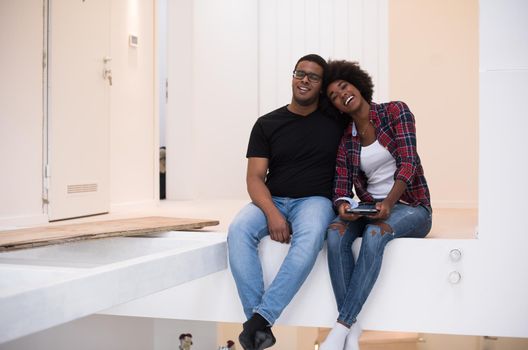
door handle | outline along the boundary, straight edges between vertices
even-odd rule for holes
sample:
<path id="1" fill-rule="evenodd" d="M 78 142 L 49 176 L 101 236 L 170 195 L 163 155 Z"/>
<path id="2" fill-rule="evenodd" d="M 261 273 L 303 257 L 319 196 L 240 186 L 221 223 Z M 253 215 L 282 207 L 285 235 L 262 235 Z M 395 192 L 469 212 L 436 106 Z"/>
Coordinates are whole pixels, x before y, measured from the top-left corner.
<path id="1" fill-rule="evenodd" d="M 112 70 L 107 68 L 105 68 L 103 72 L 103 78 L 108 80 L 110 86 L 112 86 Z"/>
<path id="2" fill-rule="evenodd" d="M 108 80 L 110 86 L 112 86 L 112 72 L 111 68 L 108 68 L 108 64 L 112 61 L 112 57 L 110 56 L 105 56 L 104 55 L 103 60 L 105 66 L 103 72 L 103 78 L 106 80 Z"/>

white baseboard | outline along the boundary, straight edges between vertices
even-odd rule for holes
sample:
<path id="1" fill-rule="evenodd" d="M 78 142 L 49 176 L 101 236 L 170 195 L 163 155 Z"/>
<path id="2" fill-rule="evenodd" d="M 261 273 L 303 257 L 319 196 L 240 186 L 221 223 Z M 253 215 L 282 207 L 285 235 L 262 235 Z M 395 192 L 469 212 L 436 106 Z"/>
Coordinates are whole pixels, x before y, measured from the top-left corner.
<path id="1" fill-rule="evenodd" d="M 29 215 L 9 217 L 0 217 L 0 230 L 5 230 L 16 229 L 34 226 L 38 225 L 47 224 L 49 220 L 47 215 L 42 213 L 43 214 Z"/>

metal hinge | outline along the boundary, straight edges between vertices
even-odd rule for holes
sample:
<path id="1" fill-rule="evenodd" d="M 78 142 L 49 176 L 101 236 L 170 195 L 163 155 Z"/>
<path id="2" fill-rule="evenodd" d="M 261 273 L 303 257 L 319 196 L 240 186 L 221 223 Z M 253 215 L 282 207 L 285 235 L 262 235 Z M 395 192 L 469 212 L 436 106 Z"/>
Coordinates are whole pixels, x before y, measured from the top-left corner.
<path id="1" fill-rule="evenodd" d="M 47 55 L 46 51 L 43 51 L 43 57 L 42 66 L 44 70 L 47 66 Z"/>

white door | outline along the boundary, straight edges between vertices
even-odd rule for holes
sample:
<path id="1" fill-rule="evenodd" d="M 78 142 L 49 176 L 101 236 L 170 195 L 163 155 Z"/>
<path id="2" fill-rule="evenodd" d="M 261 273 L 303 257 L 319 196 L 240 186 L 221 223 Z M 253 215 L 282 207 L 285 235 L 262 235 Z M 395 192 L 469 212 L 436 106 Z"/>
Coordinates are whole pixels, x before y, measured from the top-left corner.
<path id="1" fill-rule="evenodd" d="M 109 144 L 110 110 L 109 99 L 111 79 L 110 36 L 110 0 L 49 0 L 48 83 L 48 202 L 48 214 L 50 221 L 108 212 L 109 208 Z"/>

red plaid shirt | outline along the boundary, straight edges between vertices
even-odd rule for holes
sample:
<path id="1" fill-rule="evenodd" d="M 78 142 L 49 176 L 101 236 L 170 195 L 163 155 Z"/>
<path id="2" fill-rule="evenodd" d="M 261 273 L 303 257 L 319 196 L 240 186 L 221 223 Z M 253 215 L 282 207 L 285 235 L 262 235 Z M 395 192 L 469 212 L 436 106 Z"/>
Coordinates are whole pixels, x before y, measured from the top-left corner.
<path id="1" fill-rule="evenodd" d="M 401 180 L 407 184 L 407 188 L 399 200 L 413 206 L 422 205 L 430 207 L 430 197 L 428 187 L 417 151 L 416 142 L 415 121 L 413 115 L 405 103 L 401 102 L 390 102 L 381 104 L 371 103 L 369 118 L 375 128 L 378 142 L 389 151 L 395 160 L 397 169 L 394 175 L 394 180 Z M 352 121 L 347 128 L 341 140 L 336 161 L 336 169 L 334 181 L 334 201 L 340 197 L 354 197 L 353 186 L 357 195 L 362 202 L 374 202 L 373 198 L 367 190 L 367 179 L 365 173 L 360 168 L 360 161 L 361 145 L 359 136 L 356 131 Z"/>

